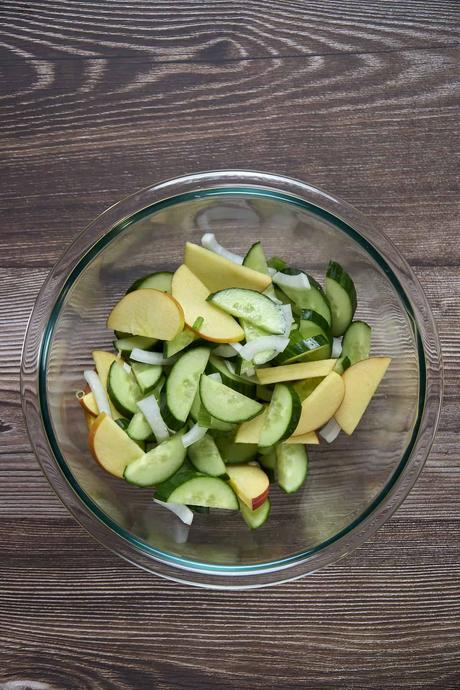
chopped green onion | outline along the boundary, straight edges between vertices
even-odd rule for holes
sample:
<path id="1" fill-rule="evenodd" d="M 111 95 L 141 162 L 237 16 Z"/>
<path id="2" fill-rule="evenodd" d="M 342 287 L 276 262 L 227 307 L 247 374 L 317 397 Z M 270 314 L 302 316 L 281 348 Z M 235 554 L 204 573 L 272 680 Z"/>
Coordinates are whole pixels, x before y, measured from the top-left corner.
<path id="1" fill-rule="evenodd" d="M 203 324 L 204 322 L 204 317 L 200 316 L 198 317 L 197 317 L 192 326 L 192 329 L 197 330 L 199 330 Z"/>

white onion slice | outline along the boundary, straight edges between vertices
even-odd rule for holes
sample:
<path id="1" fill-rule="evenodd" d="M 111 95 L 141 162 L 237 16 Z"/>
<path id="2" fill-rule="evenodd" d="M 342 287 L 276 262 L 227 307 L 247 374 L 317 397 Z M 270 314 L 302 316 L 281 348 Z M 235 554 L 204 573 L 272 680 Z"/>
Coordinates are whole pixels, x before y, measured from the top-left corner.
<path id="1" fill-rule="evenodd" d="M 189 507 L 183 504 L 165 502 L 154 498 L 154 502 L 166 509 L 174 513 L 184 524 L 191 525 L 193 520 L 193 513 Z"/>
<path id="2" fill-rule="evenodd" d="M 232 252 L 226 249 L 218 243 L 214 234 L 215 233 L 205 233 L 201 239 L 201 243 L 203 247 L 217 254 L 218 254 L 234 263 L 242 265 L 243 261 L 243 257 Z"/>
<path id="3" fill-rule="evenodd" d="M 283 334 L 285 337 L 289 336 L 291 330 L 292 322 L 293 324 L 292 308 L 290 304 L 282 304 L 280 308 L 282 310 L 285 321 L 285 330 Z"/>
<path id="4" fill-rule="evenodd" d="M 182 436 L 182 441 L 184 448 L 186 448 L 192 445 L 204 437 L 208 430 L 208 427 L 203 427 L 196 423 L 189 431 Z"/>
<path id="5" fill-rule="evenodd" d="M 232 374 L 236 374 L 236 369 L 234 363 L 230 361 L 226 360 L 224 360 L 227 368 Z"/>
<path id="6" fill-rule="evenodd" d="M 135 348 L 131 351 L 130 358 L 132 360 L 138 362 L 155 365 L 165 365 L 172 364 L 176 361 L 177 357 L 165 358 L 161 352 L 156 352 L 146 351 L 139 348 Z"/>
<path id="7" fill-rule="evenodd" d="M 331 356 L 333 359 L 337 358 L 341 355 L 342 349 L 342 338 L 334 337 L 333 340 Z"/>
<path id="8" fill-rule="evenodd" d="M 154 395 L 151 395 L 137 402 L 137 406 L 144 415 L 155 436 L 157 441 L 161 442 L 169 438 L 169 431 L 162 417 L 158 403 Z"/>
<path id="9" fill-rule="evenodd" d="M 264 336 L 255 339 L 245 344 L 241 349 L 239 354 L 243 359 L 252 361 L 255 355 L 262 351 L 273 350 L 275 355 L 285 350 L 285 349 L 289 343 L 289 338 L 284 336 L 278 336 L 274 335 L 272 336 Z"/>
<path id="10" fill-rule="evenodd" d="M 239 343 L 232 343 L 231 342 L 230 347 L 235 350 L 237 354 L 241 355 L 241 351 L 243 350 L 243 346 Z"/>
<path id="11" fill-rule="evenodd" d="M 281 287 L 285 286 L 284 287 L 296 289 L 310 289 L 310 284 L 308 278 L 305 273 L 301 273 L 293 275 L 290 275 L 279 272 L 276 272 L 274 276 L 272 277 L 272 281 Z"/>
<path id="12" fill-rule="evenodd" d="M 105 412 L 108 416 L 112 417 L 112 414 L 108 398 L 106 392 L 98 375 L 94 370 L 84 370 L 84 377 L 88 384 L 94 396 L 99 413 Z"/>
<path id="13" fill-rule="evenodd" d="M 222 378 L 220 373 L 216 372 L 217 373 L 208 374 L 207 376 L 208 378 L 219 382 L 220 383 L 222 382 Z"/>
<path id="14" fill-rule="evenodd" d="M 334 418 L 331 418 L 327 424 L 320 429 L 319 433 L 321 437 L 329 443 L 333 442 L 339 434 L 341 430 L 341 428 Z"/>
<path id="15" fill-rule="evenodd" d="M 234 357 L 238 354 L 235 349 L 232 345 L 227 344 L 223 344 L 218 346 L 213 350 L 213 354 L 223 357 L 228 358 Z"/>

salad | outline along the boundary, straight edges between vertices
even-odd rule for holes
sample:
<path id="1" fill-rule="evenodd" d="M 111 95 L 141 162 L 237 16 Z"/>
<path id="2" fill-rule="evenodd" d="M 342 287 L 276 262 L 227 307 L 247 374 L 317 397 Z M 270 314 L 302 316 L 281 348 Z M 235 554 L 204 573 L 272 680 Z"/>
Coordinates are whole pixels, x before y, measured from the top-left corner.
<path id="1" fill-rule="evenodd" d="M 202 246 L 186 242 L 183 263 L 175 272 L 155 272 L 136 281 L 110 312 L 106 326 L 114 332 L 113 351 L 93 351 L 94 369 L 83 372 L 88 388 L 77 393 L 89 430 L 89 447 L 95 459 L 107 472 L 136 486 L 154 488 L 154 500 L 191 525 L 195 511 L 206 512 L 213 508 L 239 511 L 246 524 L 253 529 L 265 524 L 270 512 L 270 485 L 276 483 L 286 494 L 298 491 L 306 481 L 308 465 L 307 446 L 334 441 L 341 431 L 353 434 L 391 361 L 389 357 L 370 357 L 371 326 L 353 318 L 358 303 L 353 280 L 340 264 L 331 260 L 326 271 L 324 289 L 312 276 L 276 257 L 267 260 L 260 241 L 252 245 L 244 258 L 224 249 L 210 232 L 202 237 Z"/>

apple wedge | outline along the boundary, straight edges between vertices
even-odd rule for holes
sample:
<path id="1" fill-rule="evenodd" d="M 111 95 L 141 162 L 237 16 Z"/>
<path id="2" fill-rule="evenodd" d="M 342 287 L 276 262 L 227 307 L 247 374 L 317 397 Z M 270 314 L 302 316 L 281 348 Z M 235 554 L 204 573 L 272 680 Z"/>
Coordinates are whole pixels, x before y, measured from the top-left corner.
<path id="1" fill-rule="evenodd" d="M 98 416 L 99 412 L 94 396 L 92 392 L 88 392 L 80 397 L 78 397 L 79 402 L 83 409 L 88 413 L 94 417 Z"/>
<path id="2" fill-rule="evenodd" d="M 297 427 L 293 435 L 295 437 L 305 434 L 321 427 L 332 417 L 339 407 L 344 397 L 345 391 L 345 386 L 342 377 L 332 370 L 302 403 L 302 407 L 301 416 Z"/>
<path id="3" fill-rule="evenodd" d="M 184 326 L 184 315 L 181 307 L 175 299 L 169 294 L 153 288 L 141 288 L 125 295 L 115 306 L 108 317 L 107 325 L 110 329 L 147 337 L 170 341 L 182 331 Z"/>
<path id="4" fill-rule="evenodd" d="M 319 440 L 318 436 L 315 431 L 311 431 L 304 434 L 299 435 L 290 437 L 282 442 L 284 444 L 296 444 L 315 445 L 319 444 Z"/>
<path id="5" fill-rule="evenodd" d="M 229 483 L 241 501 L 252 510 L 257 509 L 267 499 L 269 491 L 269 479 L 266 473 L 261 469 L 254 465 L 246 465 L 240 464 L 238 465 L 227 465 L 227 473 L 229 477 Z"/>
<path id="6" fill-rule="evenodd" d="M 243 339 L 244 332 L 235 319 L 206 300 L 210 293 L 208 289 L 192 272 L 184 263 L 175 271 L 172 282 L 172 295 L 182 307 L 186 325 L 191 328 L 203 339 L 214 342 L 237 342 Z"/>
<path id="7" fill-rule="evenodd" d="M 256 373 L 260 384 L 268 384 L 313 378 L 318 377 L 326 377 L 332 370 L 336 363 L 337 359 L 327 359 L 323 360 L 307 362 L 257 369 Z"/>
<path id="8" fill-rule="evenodd" d="M 113 419 L 117 419 L 123 417 L 112 404 L 108 395 L 107 389 L 108 375 L 112 363 L 118 361 L 117 356 L 113 353 L 100 350 L 94 350 L 92 354 L 97 373 L 107 395 Z"/>
<path id="9" fill-rule="evenodd" d="M 89 433 L 88 442 L 91 451 L 94 457 L 106 471 L 115 476 L 121 478 L 127 465 L 143 456 L 144 454 L 140 447 L 105 413 L 101 413 L 96 419 L 92 425 Z"/>
<path id="10" fill-rule="evenodd" d="M 245 288 L 263 292 L 271 283 L 271 277 L 257 271 L 235 263 L 198 245 L 187 242 L 185 248 L 184 263 L 201 282 L 212 292 L 216 292 L 226 288 Z"/>
<path id="11" fill-rule="evenodd" d="M 343 375 L 343 379 L 345 387 L 345 393 L 340 406 L 336 411 L 334 415 L 335 419 L 345 433 L 351 435 L 355 429 L 369 404 L 391 361 L 390 357 L 373 357 L 359 362 L 346 369 Z"/>
<path id="12" fill-rule="evenodd" d="M 255 417 L 241 424 L 238 428 L 235 438 L 235 443 L 258 444 L 261 432 L 265 419 L 267 411 L 266 407 L 262 412 Z"/>
<path id="13" fill-rule="evenodd" d="M 85 422 L 88 430 L 89 432 L 96 421 L 96 417 L 89 413 L 85 408 L 84 412 Z"/>

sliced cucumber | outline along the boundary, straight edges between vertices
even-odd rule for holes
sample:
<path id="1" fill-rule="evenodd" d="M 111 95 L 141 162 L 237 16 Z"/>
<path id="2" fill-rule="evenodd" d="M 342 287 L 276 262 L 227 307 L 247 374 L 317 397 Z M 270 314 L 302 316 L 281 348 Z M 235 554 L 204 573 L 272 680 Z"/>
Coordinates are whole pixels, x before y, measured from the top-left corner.
<path id="1" fill-rule="evenodd" d="M 129 482 L 141 486 L 154 486 L 163 482 L 175 474 L 185 460 L 186 452 L 182 442 L 182 434 L 176 434 L 176 435 L 161 443 L 137 460 L 129 464 L 126 468 L 124 474 L 124 478 Z"/>
<path id="2" fill-rule="evenodd" d="M 302 309 L 299 316 L 299 333 L 305 338 L 313 337 L 317 335 L 321 335 L 330 340 L 332 336 L 329 324 L 323 316 L 317 312 L 310 310 Z"/>
<path id="3" fill-rule="evenodd" d="M 260 328 L 253 325 L 244 319 L 240 319 L 240 323 L 244 331 L 246 343 L 267 335 L 267 332 Z M 273 358 L 274 352 L 272 348 L 258 353 L 253 358 L 253 362 L 248 363 L 252 367 L 255 365 L 263 365 Z"/>
<path id="4" fill-rule="evenodd" d="M 173 274 L 172 272 L 154 272 L 143 277 L 137 280 L 128 288 L 127 293 L 128 293 L 141 288 L 153 288 L 165 292 L 171 293 L 171 286 Z"/>
<path id="5" fill-rule="evenodd" d="M 188 456 L 191 462 L 199 472 L 212 476 L 218 477 L 226 474 L 226 467 L 219 452 L 217 445 L 211 435 L 207 434 L 201 439 L 188 448 Z"/>
<path id="6" fill-rule="evenodd" d="M 267 261 L 267 265 L 271 268 L 275 269 L 277 271 L 282 271 L 286 269 L 287 265 L 285 261 L 279 257 L 275 256 L 273 256 Z"/>
<path id="7" fill-rule="evenodd" d="M 222 458 L 226 464 L 236 464 L 245 463 L 255 459 L 258 451 L 258 447 L 257 444 L 238 444 L 234 442 L 234 434 L 230 435 L 223 435 L 215 437 L 215 441 Z"/>
<path id="8" fill-rule="evenodd" d="M 143 349 L 144 350 L 148 350 L 154 347 L 158 341 L 156 338 L 151 338 L 144 336 L 127 336 L 125 337 L 116 339 L 113 343 L 115 349 L 123 353 L 129 353 L 135 348 Z"/>
<path id="9" fill-rule="evenodd" d="M 131 419 L 126 430 L 127 434 L 135 441 L 155 441 L 151 428 L 142 412 L 138 410 Z"/>
<path id="10" fill-rule="evenodd" d="M 257 457 L 258 462 L 263 468 L 269 478 L 270 482 L 273 483 L 276 479 L 276 448 L 270 447 L 267 453 L 261 453 L 259 448 L 259 454 Z"/>
<path id="11" fill-rule="evenodd" d="M 144 395 L 153 390 L 157 385 L 162 375 L 162 365 L 155 365 L 133 362 L 131 365 L 131 369 L 139 387 Z"/>
<path id="12" fill-rule="evenodd" d="M 277 364 L 287 364 L 297 362 L 315 361 L 330 358 L 332 346 L 330 340 L 321 335 L 313 337 L 305 338 L 297 331 L 293 331 L 290 335 L 288 345 L 283 352 L 278 355 L 275 360 Z"/>
<path id="13" fill-rule="evenodd" d="M 353 317 L 357 304 L 356 291 L 353 281 L 347 272 L 336 262 L 330 261 L 326 275 L 326 293 L 330 303 L 332 318 L 332 336 L 338 336 L 343 335 L 352 322 Z"/>
<path id="14" fill-rule="evenodd" d="M 222 383 L 231 388 L 241 393 L 250 397 L 253 397 L 255 393 L 255 384 L 244 378 L 230 371 L 226 364 L 225 360 L 220 358 L 215 355 L 211 355 L 206 369 L 206 373 L 219 373 L 222 379 Z"/>
<path id="15" fill-rule="evenodd" d="M 135 379 L 132 372 L 127 372 L 119 362 L 113 362 L 110 367 L 107 382 L 107 391 L 111 401 L 118 411 L 126 417 L 131 418 L 138 410 L 137 403 L 143 396 L 142 392 Z"/>
<path id="16" fill-rule="evenodd" d="M 173 366 L 166 381 L 165 394 L 162 403 L 162 415 L 169 428 L 178 430 L 183 426 L 189 415 L 199 385 L 200 377 L 205 369 L 209 359 L 210 349 L 206 347 L 201 347 L 186 351 Z"/>
<path id="17" fill-rule="evenodd" d="M 306 399 L 321 382 L 324 377 L 314 377 L 308 379 L 302 380 L 294 383 L 293 386 L 299 397 L 301 402 Z"/>
<path id="18" fill-rule="evenodd" d="M 235 494 L 229 485 L 223 480 L 219 478 L 205 476 L 195 471 L 186 469 L 183 471 L 180 470 L 167 481 L 162 484 L 157 489 L 155 493 L 155 498 L 164 501 L 202 507 L 238 510 L 238 501 Z"/>
<path id="19" fill-rule="evenodd" d="M 272 398 L 268 407 L 260 434 L 258 445 L 262 447 L 271 446 L 292 435 L 298 424 L 301 412 L 301 403 L 298 395 L 293 386 L 283 383 L 278 383 L 275 386 Z"/>
<path id="20" fill-rule="evenodd" d="M 310 284 L 310 288 L 291 288 L 283 287 L 282 290 L 295 304 L 300 309 L 308 309 L 319 313 L 327 322 L 330 326 L 332 319 L 329 302 L 327 297 L 320 285 L 311 275 L 305 273 Z M 296 275 L 303 272 L 296 269 L 286 268 L 281 271 L 288 275 Z"/>
<path id="21" fill-rule="evenodd" d="M 334 371 L 339 374 L 341 375 L 351 364 L 350 360 L 348 356 L 343 356 L 345 357 L 340 357 L 337 361 L 334 367 Z"/>
<path id="22" fill-rule="evenodd" d="M 262 404 L 245 396 L 220 382 L 214 380 L 203 374 L 200 380 L 200 395 L 202 404 L 211 416 L 226 422 L 235 423 L 239 423 L 255 417 L 263 408 Z"/>
<path id="23" fill-rule="evenodd" d="M 243 259 L 243 265 L 265 275 L 269 275 L 267 260 L 261 243 L 260 241 L 253 244 Z M 270 298 L 275 296 L 274 287 L 271 283 L 264 292 Z"/>
<path id="24" fill-rule="evenodd" d="M 121 417 L 120 417 L 113 421 L 122 429 L 125 431 L 126 431 L 129 425 L 130 421 L 131 420 Z"/>
<path id="25" fill-rule="evenodd" d="M 262 526 L 267 520 L 270 514 L 271 504 L 268 498 L 259 507 L 254 510 L 252 510 L 241 501 L 238 499 L 241 514 L 245 522 L 250 529 L 256 529 Z"/>
<path id="26" fill-rule="evenodd" d="M 342 343 L 342 353 L 341 358 L 346 356 L 350 361 L 350 366 L 369 357 L 371 346 L 371 327 L 366 323 L 362 321 L 353 321 L 345 332 Z"/>
<path id="27" fill-rule="evenodd" d="M 256 389 L 256 395 L 258 399 L 263 401 L 268 402 L 271 400 L 273 393 L 273 388 L 269 386 L 257 384 Z"/>
<path id="28" fill-rule="evenodd" d="M 214 418 L 206 411 L 201 402 L 200 394 L 198 389 L 193 402 L 190 412 L 192 419 L 200 425 L 216 431 L 229 432 L 234 430 L 236 425 L 230 424 Z"/>
<path id="29" fill-rule="evenodd" d="M 164 354 L 166 358 L 172 357 L 173 356 L 184 349 L 190 345 L 195 341 L 199 339 L 199 336 L 190 329 L 186 328 L 176 336 L 173 340 L 169 341 L 165 341 L 164 346 Z"/>
<path id="30" fill-rule="evenodd" d="M 255 326 L 259 327 L 272 334 L 283 334 L 285 329 L 285 320 L 283 312 L 278 304 L 274 303 L 269 297 L 256 291 L 242 288 L 228 288 L 209 295 L 207 300 L 227 313 L 245 320 Z"/>
<path id="31" fill-rule="evenodd" d="M 279 444 L 276 449 L 277 457 L 276 471 L 278 484 L 286 493 L 292 493 L 298 490 L 302 485 L 306 478 L 308 466 L 308 458 L 305 446 L 301 444 Z"/>

